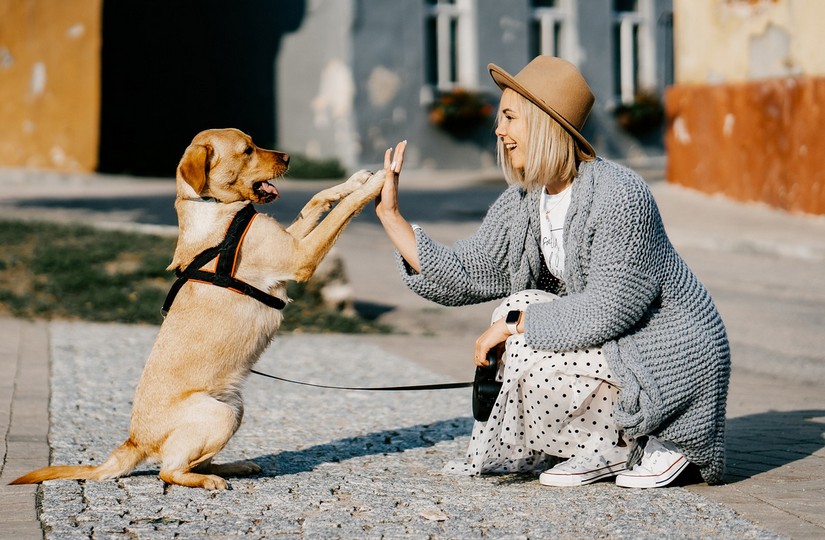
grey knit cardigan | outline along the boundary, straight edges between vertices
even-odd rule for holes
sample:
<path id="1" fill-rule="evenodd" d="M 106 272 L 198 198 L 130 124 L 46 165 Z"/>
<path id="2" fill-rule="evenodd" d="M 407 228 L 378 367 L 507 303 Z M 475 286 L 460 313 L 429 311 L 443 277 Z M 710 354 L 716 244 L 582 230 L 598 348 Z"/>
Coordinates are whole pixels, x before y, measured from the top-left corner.
<path id="1" fill-rule="evenodd" d="M 721 483 L 725 460 L 725 411 L 730 369 L 729 347 L 725 327 L 708 293 L 670 243 L 655 202 L 646 183 L 635 172 L 605 159 L 582 163 L 574 185 L 563 237 L 565 253 L 564 286 L 557 301 L 528 306 L 525 318 L 525 338 L 532 347 L 544 350 L 564 350 L 600 346 L 621 387 L 615 418 L 627 434 L 636 437 L 652 435 L 674 442 L 690 461 L 698 466 L 706 483 Z M 541 191 L 510 187 L 493 203 L 476 234 L 449 247 L 434 241 L 419 229 L 415 230 L 421 273 L 413 273 L 396 251 L 396 259 L 405 284 L 418 295 L 443 305 L 454 306 L 484 302 L 536 287 L 541 263 L 539 205 Z"/>

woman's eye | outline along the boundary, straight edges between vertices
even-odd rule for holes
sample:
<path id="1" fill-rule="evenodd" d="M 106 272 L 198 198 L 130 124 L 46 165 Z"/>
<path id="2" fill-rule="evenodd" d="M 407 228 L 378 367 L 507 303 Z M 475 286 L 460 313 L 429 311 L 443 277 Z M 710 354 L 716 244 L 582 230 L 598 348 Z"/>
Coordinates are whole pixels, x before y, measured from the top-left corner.
<path id="1" fill-rule="evenodd" d="M 244 150 L 244 154 L 249 155 L 251 155 L 253 151 L 252 147 L 250 146 L 249 146 Z"/>

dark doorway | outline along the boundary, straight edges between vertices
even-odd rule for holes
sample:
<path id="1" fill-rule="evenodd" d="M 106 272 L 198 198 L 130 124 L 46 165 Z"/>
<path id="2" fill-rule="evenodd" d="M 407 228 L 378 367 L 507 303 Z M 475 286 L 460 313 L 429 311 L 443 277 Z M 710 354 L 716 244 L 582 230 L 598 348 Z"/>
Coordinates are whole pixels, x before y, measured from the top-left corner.
<path id="1" fill-rule="evenodd" d="M 105 0 L 103 4 L 102 32 L 101 119 L 98 170 L 105 173 L 173 177 L 176 165 L 186 147 L 197 132 L 210 128 L 235 127 L 248 133 L 262 146 L 275 147 L 276 105 L 275 63 L 283 35 L 297 29 L 304 18 L 305 0 Z"/>

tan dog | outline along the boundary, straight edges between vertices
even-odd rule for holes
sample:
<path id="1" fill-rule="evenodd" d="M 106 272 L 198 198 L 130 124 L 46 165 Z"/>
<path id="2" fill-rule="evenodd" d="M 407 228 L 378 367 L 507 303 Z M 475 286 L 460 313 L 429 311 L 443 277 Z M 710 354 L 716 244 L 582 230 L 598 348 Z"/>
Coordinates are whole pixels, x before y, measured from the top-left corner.
<path id="1" fill-rule="evenodd" d="M 221 476 L 256 474 L 262 469 L 252 462 L 218 465 L 210 463 L 238 429 L 243 413 L 240 386 L 282 322 L 282 312 L 238 292 L 213 285 L 189 281 L 181 289 L 160 330 L 134 395 L 129 438 L 100 466 L 52 466 L 30 472 L 11 484 L 37 483 L 51 479 L 108 479 L 127 474 L 145 460 L 160 462 L 160 478 L 167 483 L 221 490 L 228 485 Z M 186 268 L 197 254 L 221 242 L 235 214 L 251 202 L 266 203 L 279 197 L 272 181 L 287 171 L 288 155 L 256 147 L 249 136 L 233 128 L 200 132 L 186 150 L 177 170 L 177 196 L 175 204 L 179 221 L 179 238 L 170 269 Z M 316 194 L 287 229 L 268 216 L 257 214 L 243 239 L 236 262 L 237 278 L 285 301 L 287 280 L 307 281 L 351 218 L 381 191 L 384 175 L 360 171 L 344 183 Z"/>

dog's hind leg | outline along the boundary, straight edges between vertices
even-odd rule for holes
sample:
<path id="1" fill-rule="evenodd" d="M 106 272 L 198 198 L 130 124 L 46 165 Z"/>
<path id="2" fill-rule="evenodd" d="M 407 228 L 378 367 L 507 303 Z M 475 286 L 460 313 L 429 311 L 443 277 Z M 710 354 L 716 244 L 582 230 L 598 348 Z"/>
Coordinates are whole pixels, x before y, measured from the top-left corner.
<path id="1" fill-rule="evenodd" d="M 225 403 L 204 394 L 191 396 L 175 413 L 180 418 L 186 418 L 185 422 L 175 428 L 166 439 L 161 448 L 161 469 L 159 473 L 160 478 L 167 483 L 216 490 L 226 489 L 227 484 L 223 477 L 213 474 L 206 474 L 194 471 L 217 472 L 211 465 L 211 460 L 225 445 L 237 429 L 240 419 L 237 411 Z"/>

